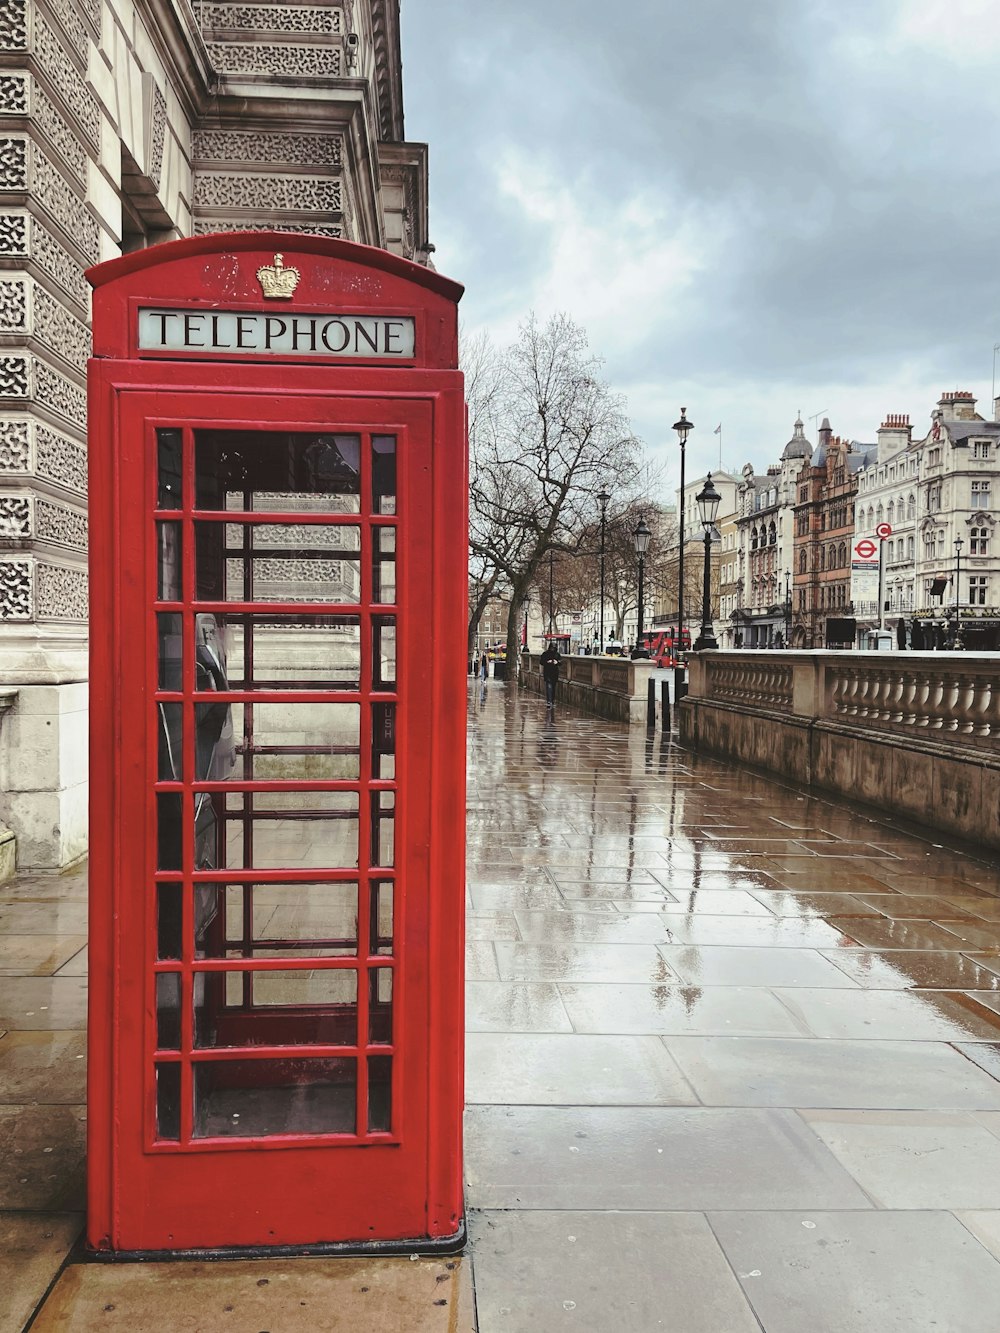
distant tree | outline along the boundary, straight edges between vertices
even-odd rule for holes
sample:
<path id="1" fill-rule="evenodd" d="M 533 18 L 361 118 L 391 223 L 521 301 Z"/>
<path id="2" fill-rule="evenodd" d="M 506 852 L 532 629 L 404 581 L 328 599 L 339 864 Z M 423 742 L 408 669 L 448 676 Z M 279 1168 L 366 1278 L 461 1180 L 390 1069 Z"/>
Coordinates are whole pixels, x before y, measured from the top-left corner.
<path id="1" fill-rule="evenodd" d="M 513 605 L 506 638 L 509 659 L 518 651 L 519 610 L 532 588 L 539 586 L 541 565 L 551 547 L 568 554 L 582 548 L 599 506 L 595 496 L 603 489 L 631 492 L 639 474 L 639 443 L 630 430 L 623 400 L 598 378 L 601 362 L 589 353 L 585 332 L 566 315 L 555 315 L 542 327 L 532 314 L 511 346 L 496 353 L 482 340 L 462 360 L 476 400 L 470 399 L 470 559 L 484 583 L 501 581 Z"/>

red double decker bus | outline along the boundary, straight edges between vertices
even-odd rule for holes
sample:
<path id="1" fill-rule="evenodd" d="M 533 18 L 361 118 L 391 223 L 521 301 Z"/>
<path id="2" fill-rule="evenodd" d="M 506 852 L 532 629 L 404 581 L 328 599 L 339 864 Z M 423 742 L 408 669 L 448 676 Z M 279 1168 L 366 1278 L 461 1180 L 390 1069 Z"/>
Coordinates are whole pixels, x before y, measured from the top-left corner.
<path id="1" fill-rule="evenodd" d="M 678 665 L 691 649 L 691 640 L 690 631 L 684 628 L 678 640 L 678 631 L 673 626 L 663 629 L 644 632 L 643 641 L 650 655 L 660 667 L 672 667 Z"/>

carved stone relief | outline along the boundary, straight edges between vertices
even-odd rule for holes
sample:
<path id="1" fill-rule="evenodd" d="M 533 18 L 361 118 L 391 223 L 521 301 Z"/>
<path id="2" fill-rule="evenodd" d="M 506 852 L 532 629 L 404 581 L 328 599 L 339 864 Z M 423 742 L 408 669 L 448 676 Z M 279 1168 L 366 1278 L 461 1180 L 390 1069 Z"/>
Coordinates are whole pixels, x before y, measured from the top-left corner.
<path id="1" fill-rule="evenodd" d="M 86 395 L 84 390 L 64 377 L 44 362 L 36 359 L 34 364 L 36 393 L 36 402 L 85 431 L 86 424 Z"/>
<path id="2" fill-rule="evenodd" d="M 9 333 L 17 332 L 26 333 L 28 328 L 28 317 L 26 283 L 24 279 L 16 278 L 0 280 L 0 332 Z"/>
<path id="3" fill-rule="evenodd" d="M 238 220 L 213 218 L 205 221 L 198 220 L 194 224 L 194 234 L 201 235 L 216 232 L 236 232 L 256 230 L 262 225 L 260 221 L 245 218 Z M 325 225 L 317 223 L 291 223 L 281 220 L 272 224 L 278 230 L 284 232 L 326 236 L 342 238 L 344 229 L 339 225 Z"/>
<path id="4" fill-rule="evenodd" d="M 30 536 L 31 530 L 29 498 L 21 496 L 0 495 L 0 540 L 14 538 L 24 538 Z"/>
<path id="5" fill-rule="evenodd" d="M 80 70 L 76 67 L 53 31 L 43 19 L 36 7 L 34 19 L 34 45 L 36 57 L 70 113 L 74 123 L 95 151 L 100 147 L 100 114 L 97 101 L 82 79 Z"/>
<path id="6" fill-rule="evenodd" d="M 277 132 L 252 133 L 235 131 L 212 130 L 199 132 L 194 136 L 193 152 L 196 163 L 215 162 L 219 163 L 246 162 L 271 165 L 284 164 L 322 166 L 341 166 L 343 154 L 343 137 L 338 135 L 281 133 Z"/>
<path id="7" fill-rule="evenodd" d="M 9 191 L 25 191 L 28 185 L 28 143 L 26 139 L 17 137 L 0 137 L 0 190 Z"/>
<path id="8" fill-rule="evenodd" d="M 150 73 L 144 73 L 143 78 L 143 95 L 146 161 L 146 174 L 156 190 L 160 188 L 166 130 L 166 115 L 167 107 L 166 98 Z"/>
<path id="9" fill-rule="evenodd" d="M 36 534 L 38 539 L 66 546 L 76 550 L 86 551 L 88 532 L 86 515 L 62 505 L 57 504 L 39 496 L 35 500 Z"/>
<path id="10" fill-rule="evenodd" d="M 26 214 L 8 213 L 0 213 L 0 256 L 22 258 L 28 256 L 28 218 Z"/>
<path id="11" fill-rule="evenodd" d="M 85 67 L 88 53 L 88 35 L 81 14 L 82 5 L 79 0 L 46 0 L 49 10 L 54 14 L 64 33 L 70 50 L 79 58 L 81 65 Z"/>
<path id="12" fill-rule="evenodd" d="M 88 612 L 88 589 L 86 572 L 72 567 L 51 565 L 39 562 L 37 566 L 37 618 L 77 621 L 86 621 Z"/>
<path id="13" fill-rule="evenodd" d="M 82 373 L 86 373 L 86 363 L 90 353 L 91 341 L 89 329 L 60 302 L 43 288 L 36 285 L 34 289 L 33 310 L 33 326 L 34 336 L 57 352 Z"/>
<path id="14" fill-rule="evenodd" d="M 0 114 L 15 116 L 27 116 L 29 112 L 29 78 L 27 74 L 11 72 L 0 72 Z"/>
<path id="15" fill-rule="evenodd" d="M 82 311 L 86 312 L 89 307 L 89 289 L 80 264 L 72 258 L 38 220 L 33 218 L 30 224 L 29 236 L 30 246 L 29 252 L 32 260 L 53 279 L 56 285 L 75 301 Z"/>
<path id="16" fill-rule="evenodd" d="M 82 187 L 86 189 L 87 177 L 87 156 L 75 134 L 40 87 L 35 83 L 31 90 L 31 113 L 35 122 Z"/>
<path id="17" fill-rule="evenodd" d="M 195 178 L 195 206 L 202 208 L 242 209 L 251 210 L 259 216 L 264 210 L 336 212 L 340 210 L 342 189 L 340 180 L 302 176 L 290 177 L 246 174 L 200 173 Z"/>
<path id="18" fill-rule="evenodd" d="M 0 420 L 0 472 L 27 473 L 30 469 L 31 454 L 30 445 L 30 429 L 28 421 L 18 420 Z"/>
<path id="19" fill-rule="evenodd" d="M 262 32 L 296 33 L 322 35 L 339 35 L 343 30 L 343 15 L 341 9 L 313 6 L 206 4 L 202 6 L 202 26 L 206 31 L 222 29 Z"/>
<path id="20" fill-rule="evenodd" d="M 0 621 L 31 620 L 31 564 L 27 561 L 0 561 Z"/>
<path id="21" fill-rule="evenodd" d="M 22 355 L 0 355 L 0 397 L 28 399 L 30 386 L 28 358 Z"/>
<path id="22" fill-rule="evenodd" d="M 83 495 L 87 492 L 87 461 L 84 446 L 39 423 L 35 428 L 36 472 L 38 476 L 55 482 L 68 489 Z"/>
<path id="23" fill-rule="evenodd" d="M 90 264 L 96 262 L 99 254 L 98 226 L 82 200 L 68 185 L 66 178 L 49 160 L 35 144 L 13 139 L 0 140 L 0 190 L 30 190 L 37 205 L 47 213 L 79 248 Z M 20 183 L 7 183 L 16 179 L 19 163 L 22 158 Z"/>
<path id="24" fill-rule="evenodd" d="M 27 50 L 27 0 L 5 0 L 4 6 L 0 6 L 0 51 L 9 52 L 21 52 Z"/>
<path id="25" fill-rule="evenodd" d="M 288 44 L 255 44 L 210 42 L 207 47 L 212 64 L 221 73 L 261 74 L 294 77 L 308 76 L 341 77 L 344 52 L 337 46 L 304 46 Z"/>

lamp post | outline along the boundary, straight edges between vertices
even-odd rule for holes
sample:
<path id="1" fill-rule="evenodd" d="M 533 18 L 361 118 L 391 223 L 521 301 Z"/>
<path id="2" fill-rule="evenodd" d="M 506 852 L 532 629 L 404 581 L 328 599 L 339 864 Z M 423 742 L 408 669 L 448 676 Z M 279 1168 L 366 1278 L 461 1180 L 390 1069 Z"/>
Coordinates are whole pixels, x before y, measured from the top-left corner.
<path id="1" fill-rule="evenodd" d="M 698 638 L 694 645 L 694 650 L 717 649 L 718 645 L 714 635 L 711 613 L 711 543 L 715 520 L 721 501 L 721 496 L 714 487 L 711 473 L 708 473 L 705 485 L 696 497 L 700 517 L 704 530 L 704 564 L 703 579 L 702 624 Z"/>
<path id="2" fill-rule="evenodd" d="M 644 517 L 641 517 L 633 535 L 635 548 L 638 559 L 638 593 L 636 642 L 631 655 L 632 659 L 648 659 L 650 654 L 642 642 L 644 607 L 644 562 L 651 535 L 651 531 L 645 523 Z"/>
<path id="3" fill-rule="evenodd" d="M 549 635 L 551 636 L 554 630 L 553 617 L 553 552 L 550 547 L 549 554 L 549 586 L 548 591 L 549 595 L 548 600 L 549 604 L 548 611 L 548 625 Z"/>
<path id="4" fill-rule="evenodd" d="M 599 652 L 603 654 L 604 650 L 604 621 L 605 599 L 605 538 L 607 505 L 610 499 L 610 494 L 603 490 L 598 493 L 597 498 L 601 506 L 600 529 L 600 625 Z"/>
<path id="5" fill-rule="evenodd" d="M 791 628 L 792 616 L 791 587 L 791 570 L 785 570 L 785 644 L 787 649 L 790 645 Z"/>
<path id="6" fill-rule="evenodd" d="M 954 544 L 956 559 L 955 584 L 955 632 L 953 644 L 954 649 L 958 650 L 964 648 L 962 637 L 960 617 L 960 570 L 961 552 L 963 545 L 962 537 L 956 537 Z"/>
<path id="7" fill-rule="evenodd" d="M 688 436 L 694 425 L 686 417 L 686 408 L 682 406 L 680 419 L 674 423 L 673 428 L 677 433 L 681 452 L 680 465 L 679 542 L 678 569 L 678 630 L 675 648 L 675 658 L 679 658 L 683 645 L 684 607 L 684 552 L 685 532 L 684 495 L 685 481 L 685 447 Z M 681 699 L 686 692 L 685 671 L 683 664 L 675 666 L 674 679 L 674 695 L 675 703 Z"/>

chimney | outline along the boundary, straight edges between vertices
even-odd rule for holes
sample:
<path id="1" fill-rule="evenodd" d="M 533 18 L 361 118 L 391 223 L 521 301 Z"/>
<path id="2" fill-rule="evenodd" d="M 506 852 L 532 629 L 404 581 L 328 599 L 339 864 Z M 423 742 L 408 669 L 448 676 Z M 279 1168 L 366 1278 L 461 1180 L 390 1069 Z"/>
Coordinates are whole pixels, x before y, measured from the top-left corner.
<path id="1" fill-rule="evenodd" d="M 882 462 L 892 455 L 908 447 L 911 441 L 912 428 L 908 414 L 888 414 L 877 432 L 878 461 Z"/>
<path id="2" fill-rule="evenodd" d="M 976 407 L 976 399 L 970 391 L 964 390 L 942 393 L 938 406 L 944 418 L 952 420 L 977 420 Z"/>
<path id="3" fill-rule="evenodd" d="M 832 429 L 828 417 L 824 417 L 818 432 L 818 451 L 825 452 L 829 447 L 832 436 Z"/>

